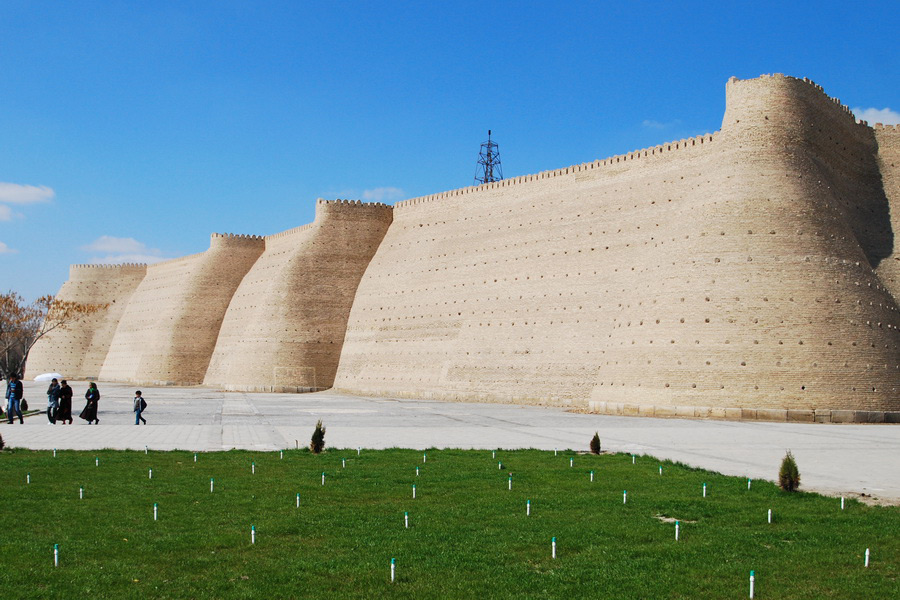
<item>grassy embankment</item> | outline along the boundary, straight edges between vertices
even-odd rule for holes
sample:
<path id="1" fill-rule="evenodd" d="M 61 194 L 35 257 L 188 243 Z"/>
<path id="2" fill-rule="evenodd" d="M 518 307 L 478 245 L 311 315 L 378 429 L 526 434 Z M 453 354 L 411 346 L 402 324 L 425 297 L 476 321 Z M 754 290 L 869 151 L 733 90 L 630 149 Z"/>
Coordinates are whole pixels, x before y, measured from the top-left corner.
<path id="1" fill-rule="evenodd" d="M 0 598 L 127 598 L 372 597 L 663 598 L 747 598 L 750 570 L 756 571 L 756 598 L 896 598 L 900 585 L 900 509 L 868 506 L 849 500 L 842 512 L 839 500 L 806 493 L 786 494 L 770 483 L 729 477 L 640 456 L 575 454 L 540 451 L 476 451 L 431 450 L 424 464 L 422 451 L 331 450 L 317 457 L 306 451 L 254 452 L 200 453 L 196 463 L 191 452 L 93 452 L 8 450 L 0 453 Z M 397 559 L 397 582 L 389 582 L 391 557 Z M 676 542 L 671 518 L 680 520 L 680 540 Z M 53 567 L 53 544 L 59 544 L 59 567 Z M 865 548 L 871 548 L 871 567 L 863 568 Z M 552 537 L 557 539 L 557 559 L 550 558 Z M 158 503 L 158 521 L 153 521 L 153 504 Z M 256 543 L 251 545 L 251 525 L 256 528 Z M 766 523 L 770 507 L 775 521 Z"/>

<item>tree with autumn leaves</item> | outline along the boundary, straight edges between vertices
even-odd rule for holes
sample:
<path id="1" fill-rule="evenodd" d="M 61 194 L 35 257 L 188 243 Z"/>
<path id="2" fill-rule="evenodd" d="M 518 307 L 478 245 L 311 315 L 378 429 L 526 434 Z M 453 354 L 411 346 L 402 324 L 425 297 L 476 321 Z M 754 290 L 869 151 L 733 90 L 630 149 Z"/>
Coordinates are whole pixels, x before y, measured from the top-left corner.
<path id="1" fill-rule="evenodd" d="M 0 373 L 5 379 L 14 374 L 22 377 L 30 351 L 36 342 L 54 330 L 62 330 L 93 314 L 105 309 L 108 305 L 102 304 L 89 304 L 57 299 L 52 296 L 43 296 L 31 303 L 27 303 L 22 296 L 15 292 L 0 293 Z"/>

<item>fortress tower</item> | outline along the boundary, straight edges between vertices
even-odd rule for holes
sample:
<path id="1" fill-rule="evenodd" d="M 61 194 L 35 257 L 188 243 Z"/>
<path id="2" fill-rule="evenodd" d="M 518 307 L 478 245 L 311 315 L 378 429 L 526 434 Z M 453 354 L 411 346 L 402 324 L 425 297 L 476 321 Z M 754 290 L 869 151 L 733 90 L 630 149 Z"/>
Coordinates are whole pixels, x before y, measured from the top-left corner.
<path id="1" fill-rule="evenodd" d="M 188 385 L 202 383 L 224 314 L 239 283 L 264 249 L 264 240 L 257 236 L 211 234 L 210 249 L 202 253 L 152 265 L 136 290 L 119 323 L 100 373 L 100 379 L 141 383 Z"/>
<path id="2" fill-rule="evenodd" d="M 31 350 L 27 364 L 28 375 L 32 377 L 47 372 L 59 372 L 71 379 L 91 378 L 96 377 L 105 358 L 120 318 L 124 312 L 133 293 L 145 275 L 147 267 L 142 264 L 124 264 L 120 265 L 71 265 L 68 281 L 64 283 L 56 297 L 61 300 L 92 304 L 106 305 L 105 309 L 89 316 L 68 328 L 54 330 L 37 342 Z"/>
<path id="3" fill-rule="evenodd" d="M 206 384 L 232 389 L 267 391 L 314 391 L 332 387 L 351 307 L 360 280 L 392 220 L 392 208 L 383 204 L 364 204 L 357 201 L 327 201 L 318 199 L 314 223 L 265 238 L 266 250 L 243 280 L 228 309 L 205 380 Z"/>

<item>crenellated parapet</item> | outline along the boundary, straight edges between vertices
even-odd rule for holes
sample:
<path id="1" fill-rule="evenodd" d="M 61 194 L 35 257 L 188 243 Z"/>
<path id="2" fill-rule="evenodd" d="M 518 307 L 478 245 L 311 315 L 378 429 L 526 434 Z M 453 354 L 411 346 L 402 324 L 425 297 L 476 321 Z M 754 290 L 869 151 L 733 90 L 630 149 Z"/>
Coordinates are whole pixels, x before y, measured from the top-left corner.
<path id="1" fill-rule="evenodd" d="M 316 200 L 316 222 L 325 219 L 347 219 L 369 221 L 377 221 L 383 223 L 391 223 L 393 216 L 393 207 L 383 203 L 365 203 L 359 200 L 328 200 L 320 198 Z"/>
<path id="2" fill-rule="evenodd" d="M 257 248 L 262 249 L 265 245 L 265 236 L 224 233 L 212 233 L 210 236 L 210 248 Z"/>
<path id="3" fill-rule="evenodd" d="M 595 172 L 601 176 L 604 168 L 616 169 L 626 166 L 639 166 L 648 162 L 637 163 L 641 158 L 650 159 L 668 157 L 673 152 L 708 149 L 713 142 L 715 134 L 705 134 L 678 140 L 606 158 L 567 167 L 514 177 L 495 182 L 481 184 L 410 199 L 398 202 L 394 206 L 394 210 L 403 210 L 412 206 L 496 190 L 500 190 L 524 184 L 539 183 L 552 178 L 582 175 Z"/>
<path id="4" fill-rule="evenodd" d="M 125 273 L 146 273 L 147 263 L 119 263 L 117 264 L 74 264 L 70 265 L 70 278 L 83 277 L 110 276 L 114 276 Z"/>

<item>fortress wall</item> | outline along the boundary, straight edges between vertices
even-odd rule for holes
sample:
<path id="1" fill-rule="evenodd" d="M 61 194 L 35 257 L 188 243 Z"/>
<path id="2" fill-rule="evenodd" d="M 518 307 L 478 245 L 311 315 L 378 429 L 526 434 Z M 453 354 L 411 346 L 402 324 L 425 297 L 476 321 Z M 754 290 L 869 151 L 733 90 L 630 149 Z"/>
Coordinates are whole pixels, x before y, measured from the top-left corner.
<path id="1" fill-rule="evenodd" d="M 873 181 L 872 139 L 845 109 L 810 82 L 777 76 L 728 83 L 726 113 L 720 133 L 560 170 L 398 203 L 394 222 L 359 286 L 334 387 L 357 393 L 473 400 L 619 404 L 637 407 L 748 407 L 810 411 L 815 409 L 898 410 L 897 305 L 873 270 L 891 235 L 884 221 L 884 191 Z M 857 187 L 837 180 L 847 176 L 863 179 Z"/>
<path id="2" fill-rule="evenodd" d="M 58 372 L 70 379 L 88 379 L 97 377 L 118 323 L 132 294 L 146 273 L 146 265 L 124 264 L 120 265 L 71 265 L 69 278 L 56 295 L 56 299 L 89 304 L 107 305 L 105 309 L 84 318 L 64 329 L 57 329 L 39 340 L 31 350 L 27 364 L 29 374 L 34 376 L 47 372 Z"/>
<path id="3" fill-rule="evenodd" d="M 267 237 L 265 251 L 243 279 L 228 309 L 204 383 L 232 390 L 280 391 L 316 390 L 331 387 L 339 358 L 351 305 L 360 279 L 392 220 L 391 206 L 347 201 L 324 201 L 317 201 L 315 221 L 308 225 Z"/>
<path id="4" fill-rule="evenodd" d="M 483 400 L 582 402 L 589 396 L 611 327 L 607 313 L 621 301 L 622 282 L 632 278 L 633 270 L 665 276 L 666 266 L 649 257 L 671 253 L 692 242 L 679 235 L 671 215 L 687 218 L 692 208 L 684 202 L 697 188 L 707 186 L 704 167 L 716 153 L 714 137 L 704 136 L 596 162 L 396 204 L 394 222 L 361 283 L 353 308 L 335 388 L 363 393 Z M 658 197 L 646 197 L 656 184 L 664 190 Z M 651 168 L 652 179 L 641 175 Z"/>
<path id="5" fill-rule="evenodd" d="M 900 233 L 900 125 L 888 125 L 876 124 L 873 129 L 877 151 L 877 157 L 882 186 L 890 207 L 889 212 L 891 231 Z M 891 291 L 895 298 L 900 298 L 900 240 L 895 239 L 890 254 L 878 264 L 877 273 L 887 288 Z"/>
<path id="6" fill-rule="evenodd" d="M 132 297 L 119 324 L 100 374 L 101 378 L 110 381 L 125 381 L 156 384 L 192 385 L 202 383 L 223 317 L 234 292 L 243 277 L 263 251 L 265 243 L 262 237 L 212 233 L 210 248 L 202 253 L 148 266 L 146 276 Z"/>

